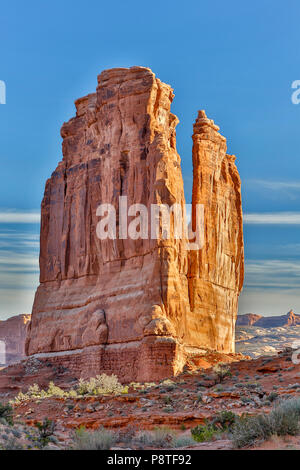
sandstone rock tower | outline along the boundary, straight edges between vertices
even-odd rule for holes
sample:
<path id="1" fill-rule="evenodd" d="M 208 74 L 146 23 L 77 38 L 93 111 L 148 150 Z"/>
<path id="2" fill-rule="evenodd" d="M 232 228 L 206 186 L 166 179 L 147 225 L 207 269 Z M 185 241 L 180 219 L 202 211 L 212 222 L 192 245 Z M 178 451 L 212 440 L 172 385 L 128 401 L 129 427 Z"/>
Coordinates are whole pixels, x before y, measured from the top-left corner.
<path id="1" fill-rule="evenodd" d="M 173 94 L 171 87 L 157 79 L 149 68 L 133 67 L 129 69 L 112 69 L 99 74 L 97 92 L 76 101 L 77 115 L 62 127 L 63 159 L 47 182 L 42 207 L 40 267 L 40 284 L 36 294 L 26 348 L 27 353 L 63 363 L 82 376 L 104 372 L 117 374 L 121 380 L 153 380 L 178 373 L 192 354 L 208 349 L 234 352 L 234 331 L 238 297 L 243 281 L 243 244 L 240 181 L 233 157 L 226 155 L 226 140 L 218 133 L 218 129 L 201 111 L 194 127 L 193 147 L 194 180 L 193 203 L 205 204 L 205 249 L 196 252 L 186 250 L 186 240 L 172 236 L 168 239 L 99 239 L 95 233 L 99 217 L 95 214 L 100 203 L 112 203 L 116 209 L 118 222 L 120 216 L 119 197 L 127 195 L 128 205 L 140 203 L 150 208 L 151 204 L 185 205 L 185 201 L 179 155 L 176 150 L 176 127 L 178 120 L 170 111 Z"/>

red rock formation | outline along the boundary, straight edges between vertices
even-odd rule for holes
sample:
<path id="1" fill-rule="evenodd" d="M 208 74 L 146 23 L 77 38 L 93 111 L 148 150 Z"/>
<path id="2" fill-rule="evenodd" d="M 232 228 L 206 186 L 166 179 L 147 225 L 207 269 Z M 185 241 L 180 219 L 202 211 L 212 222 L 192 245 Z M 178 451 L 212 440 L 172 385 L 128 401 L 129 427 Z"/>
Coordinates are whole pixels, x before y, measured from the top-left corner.
<path id="1" fill-rule="evenodd" d="M 255 322 L 254 326 L 270 328 L 273 327 L 291 326 L 295 326 L 300 325 L 300 315 L 295 314 L 292 309 L 286 315 L 274 316 L 266 317 L 262 317 L 256 322 Z"/>
<path id="2" fill-rule="evenodd" d="M 250 313 L 248 314 L 242 314 L 237 316 L 236 326 L 251 326 L 255 324 L 256 322 L 262 318 L 262 316 L 257 314 Z"/>
<path id="3" fill-rule="evenodd" d="M 265 328 L 280 327 L 284 327 L 295 326 L 300 325 L 300 315 L 294 313 L 292 309 L 285 315 L 277 315 L 266 317 L 259 315 L 254 314 L 250 314 L 238 315 L 237 321 L 236 325 L 243 326 L 255 326 Z"/>
<path id="4" fill-rule="evenodd" d="M 175 128 L 178 120 L 170 111 L 173 94 L 170 85 L 162 84 L 148 68 L 134 67 L 129 69 L 114 69 L 103 72 L 98 78 L 97 92 L 76 101 L 77 115 L 62 127 L 63 159 L 47 182 L 42 207 L 40 270 L 40 285 L 36 294 L 26 350 L 29 355 L 44 355 L 88 376 L 103 371 L 118 374 L 122 380 L 152 380 L 174 374 L 181 370 L 189 355 L 208 348 L 232 353 L 238 294 L 242 285 L 243 260 L 242 219 L 240 197 L 240 182 L 233 158 L 225 155 L 225 139 L 214 130 L 208 130 L 213 139 L 208 140 L 205 160 L 194 148 L 195 174 L 202 168 L 206 178 L 212 177 L 211 184 L 205 179 L 203 192 L 199 182 L 195 183 L 193 199 L 208 205 L 206 211 L 208 221 L 205 250 L 209 247 L 208 253 L 191 255 L 186 249 L 186 240 L 168 239 L 99 239 L 95 233 L 99 218 L 95 213 L 100 203 L 112 203 L 120 216 L 119 196 L 128 196 L 128 205 L 142 203 L 150 210 L 151 204 L 179 204 L 182 208 L 185 202 L 179 156 L 176 150 Z M 193 141 L 199 141 L 196 133 Z"/>
<path id="5" fill-rule="evenodd" d="M 192 313 L 189 317 L 191 337 L 193 343 L 204 344 L 210 349 L 228 352 L 234 352 L 235 330 L 239 294 L 242 288 L 244 276 L 244 263 L 241 188 L 240 178 L 235 163 L 235 157 L 230 155 L 226 154 L 226 138 L 219 134 L 219 127 L 215 125 L 213 121 L 207 118 L 204 111 L 199 111 L 198 117 L 194 125 L 193 144 L 193 209 L 192 220 L 195 227 L 195 210 L 196 204 L 204 204 L 204 219 L 205 223 L 204 246 L 202 250 L 190 251 L 189 284 L 190 300 Z"/>
<path id="6" fill-rule="evenodd" d="M 0 362 L 1 365 L 5 365 L 12 364 L 21 360 L 25 358 L 25 343 L 27 331 L 31 316 L 24 314 L 20 314 L 22 315 L 14 316 L 4 321 L 0 321 L 0 342 L 4 343 L 4 347 L 1 347 Z"/>

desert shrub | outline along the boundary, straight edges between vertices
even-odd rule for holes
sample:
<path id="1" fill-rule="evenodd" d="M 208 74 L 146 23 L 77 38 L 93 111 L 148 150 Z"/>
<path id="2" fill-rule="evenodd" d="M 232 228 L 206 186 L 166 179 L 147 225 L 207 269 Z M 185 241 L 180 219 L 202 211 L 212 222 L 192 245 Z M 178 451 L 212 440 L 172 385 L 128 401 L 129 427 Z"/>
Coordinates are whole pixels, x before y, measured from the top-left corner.
<path id="1" fill-rule="evenodd" d="M 224 364 L 222 364 L 220 363 L 213 367 L 213 371 L 216 376 L 219 383 L 220 383 L 227 377 L 231 376 L 230 367 Z"/>
<path id="2" fill-rule="evenodd" d="M 53 382 L 50 382 L 47 390 L 41 390 L 37 384 L 31 385 L 26 393 L 20 392 L 11 403 L 17 405 L 29 400 L 38 400 L 51 397 L 58 397 L 62 398 L 64 397 L 73 396 L 72 391 L 68 392 L 64 391 L 59 387 L 55 386 Z"/>
<path id="3" fill-rule="evenodd" d="M 7 441 L 1 443 L 0 446 L 0 450 L 10 450 L 8 451 L 15 450 L 23 450 L 23 447 L 15 438 L 11 437 L 7 439 Z"/>
<path id="4" fill-rule="evenodd" d="M 73 444 L 71 447 L 72 450 L 108 450 L 115 444 L 118 439 L 117 434 L 104 428 L 100 428 L 99 430 L 95 431 L 88 431 L 83 428 L 79 428 L 75 433 L 73 437 Z"/>
<path id="5" fill-rule="evenodd" d="M 6 423 L 10 425 L 13 425 L 13 410 L 10 404 L 4 405 L 0 403 L 0 418 L 3 423 Z"/>
<path id="6" fill-rule="evenodd" d="M 9 403 L 17 405 L 29 400 L 38 400 L 51 397 L 66 398 L 79 398 L 85 395 L 94 395 L 117 394 L 128 393 L 128 386 L 122 386 L 115 375 L 110 376 L 103 374 L 87 380 L 80 379 L 77 387 L 73 388 L 68 391 L 66 391 L 57 386 L 52 382 L 49 383 L 47 390 L 41 390 L 37 384 L 31 385 L 26 393 L 21 392 Z"/>
<path id="7" fill-rule="evenodd" d="M 175 437 L 172 442 L 172 447 L 176 448 L 185 447 L 191 446 L 195 444 L 195 442 L 191 437 L 187 436 L 177 436 L 179 437 Z"/>
<path id="8" fill-rule="evenodd" d="M 300 409 L 300 398 L 289 400 L 280 403 L 273 408 L 269 415 L 248 416 L 244 416 L 236 420 L 232 433 L 232 439 L 235 447 L 240 448 L 250 446 L 257 442 L 266 440 L 273 435 L 283 436 L 288 435 L 297 435 L 299 431 Z"/>
<path id="9" fill-rule="evenodd" d="M 268 439 L 272 435 L 268 421 L 267 415 L 259 415 L 257 416 L 243 416 L 238 419 L 233 429 L 232 435 L 232 439 L 234 446 L 238 448 L 247 447 L 253 444 L 258 441 L 262 441 Z"/>
<path id="10" fill-rule="evenodd" d="M 216 428 L 212 423 L 206 421 L 206 423 L 202 425 L 197 425 L 195 428 L 191 429 L 191 433 L 193 438 L 196 442 L 204 442 L 212 440 L 219 432 Z"/>
<path id="11" fill-rule="evenodd" d="M 142 384 L 137 382 L 131 382 L 129 385 L 130 388 L 131 386 L 134 390 L 138 390 L 143 391 L 147 389 L 153 388 L 157 388 L 158 386 L 157 384 L 153 382 L 145 383 Z"/>
<path id="12" fill-rule="evenodd" d="M 163 407 L 163 412 L 168 413 L 174 412 L 175 411 L 173 407 L 171 406 L 173 405 L 167 405 L 164 409 Z"/>
<path id="13" fill-rule="evenodd" d="M 270 402 L 271 402 L 275 401 L 278 397 L 279 396 L 277 392 L 272 392 L 267 396 L 269 397 L 267 397 Z"/>
<path id="14" fill-rule="evenodd" d="M 269 415 L 270 426 L 272 427 L 273 434 L 276 434 L 280 436 L 289 435 L 295 435 L 299 432 L 300 410 L 300 397 L 295 399 L 287 400 L 282 402 L 275 406 Z"/>
<path id="15" fill-rule="evenodd" d="M 146 432 L 148 431 L 142 431 L 137 434 L 134 440 L 136 444 L 140 447 L 149 447 L 168 448 L 173 447 L 173 444 L 176 438 L 175 432 L 167 427 L 162 427 L 160 428 L 156 428 L 152 431 Z"/>
<path id="16" fill-rule="evenodd" d="M 113 394 L 117 394 L 128 393 L 128 387 L 125 387 L 120 384 L 116 375 L 109 376 L 105 374 L 101 374 L 96 376 L 95 378 L 91 378 L 87 380 L 80 379 L 79 384 L 76 390 L 79 395 L 92 395 Z"/>
<path id="17" fill-rule="evenodd" d="M 199 425 L 192 429 L 191 432 L 194 440 L 198 442 L 203 442 L 213 440 L 211 439 L 216 438 L 225 432 L 230 432 L 236 421 L 238 417 L 237 415 L 230 411 L 223 411 L 216 414 L 213 418 L 209 420 L 207 419 L 203 425 Z"/>
<path id="18" fill-rule="evenodd" d="M 52 439 L 49 439 L 53 436 L 55 429 L 55 423 L 47 418 L 46 418 L 42 421 L 44 422 L 39 422 L 35 423 L 35 425 L 38 430 L 39 435 L 38 438 L 38 443 L 42 446 L 40 447 L 45 447 L 50 441 Z"/>
<path id="19" fill-rule="evenodd" d="M 216 415 L 212 420 L 212 424 L 215 428 L 219 429 L 223 432 L 226 432 L 230 430 L 235 423 L 238 416 L 234 413 L 230 411 L 223 411 L 221 412 L 216 414 Z"/>
<path id="20" fill-rule="evenodd" d="M 163 399 L 164 404 L 169 405 L 167 404 L 172 404 L 173 401 L 171 397 L 169 396 L 164 396 Z"/>

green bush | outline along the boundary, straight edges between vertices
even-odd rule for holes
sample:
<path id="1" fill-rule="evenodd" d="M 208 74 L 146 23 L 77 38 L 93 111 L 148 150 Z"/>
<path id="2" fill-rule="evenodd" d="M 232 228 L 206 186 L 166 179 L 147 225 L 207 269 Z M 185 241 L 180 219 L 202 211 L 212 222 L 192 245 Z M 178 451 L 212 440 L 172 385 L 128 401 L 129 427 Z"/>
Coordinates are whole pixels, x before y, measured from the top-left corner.
<path id="1" fill-rule="evenodd" d="M 215 428 L 219 429 L 223 432 L 225 432 L 230 431 L 232 427 L 235 423 L 238 416 L 234 413 L 230 411 L 223 411 L 221 412 L 216 414 L 216 415 L 212 420 L 212 424 Z"/>
<path id="2" fill-rule="evenodd" d="M 13 425 L 13 410 L 10 404 L 4 405 L 0 403 L 0 419 L 10 425 Z"/>
<path id="3" fill-rule="evenodd" d="M 204 442 L 212 440 L 219 432 L 216 428 L 212 423 L 206 422 L 205 424 L 201 425 L 197 425 L 195 428 L 191 429 L 191 433 L 193 438 L 196 442 Z"/>
<path id="4" fill-rule="evenodd" d="M 55 428 L 55 423 L 47 418 L 45 418 L 42 422 L 38 422 L 34 425 L 38 428 L 39 436 L 38 440 L 41 446 L 41 447 L 45 447 L 50 441 L 51 436 L 53 436 Z"/>

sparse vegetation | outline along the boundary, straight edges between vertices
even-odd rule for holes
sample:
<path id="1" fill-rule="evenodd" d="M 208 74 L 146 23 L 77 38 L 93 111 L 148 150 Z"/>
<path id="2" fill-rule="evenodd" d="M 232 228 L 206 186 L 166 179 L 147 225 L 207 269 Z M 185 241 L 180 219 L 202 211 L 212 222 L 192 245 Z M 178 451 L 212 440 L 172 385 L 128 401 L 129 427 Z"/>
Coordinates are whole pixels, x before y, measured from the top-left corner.
<path id="1" fill-rule="evenodd" d="M 237 420 L 233 428 L 232 439 L 235 447 L 240 448 L 250 446 L 267 439 L 274 435 L 280 436 L 295 435 L 299 432 L 300 408 L 300 398 L 289 400 L 280 403 L 272 409 L 269 415 L 243 416 Z"/>
<path id="2" fill-rule="evenodd" d="M 213 371 L 217 378 L 217 382 L 222 383 L 225 378 L 230 376 L 232 375 L 230 369 L 230 367 L 224 364 L 222 364 L 220 363 L 213 367 Z"/>
<path id="3" fill-rule="evenodd" d="M 221 412 L 216 414 L 216 415 L 212 420 L 212 424 L 217 428 L 224 432 L 230 431 L 235 423 L 237 418 L 236 414 L 230 411 L 223 411 Z"/>
<path id="4" fill-rule="evenodd" d="M 205 424 L 196 426 L 196 427 L 191 430 L 191 432 L 193 439 L 197 442 L 204 442 L 212 440 L 219 432 L 219 429 L 218 431 L 212 423 L 206 422 Z"/>
<path id="5" fill-rule="evenodd" d="M 112 431 L 106 430 L 105 428 L 101 428 L 96 431 L 88 431 L 83 427 L 82 427 L 76 431 L 73 438 L 73 444 L 71 447 L 72 450 L 109 450 L 115 443 L 118 439 L 118 435 Z"/>
<path id="6" fill-rule="evenodd" d="M 209 420 L 207 419 L 203 425 L 199 425 L 191 430 L 192 435 L 195 441 L 202 442 L 209 441 L 216 438 L 222 434 L 231 432 L 232 427 L 236 421 L 237 417 L 233 412 L 229 411 L 223 411 L 216 414 L 213 418 Z"/>
<path id="7" fill-rule="evenodd" d="M 141 431 L 137 434 L 133 440 L 140 448 L 149 447 L 154 447 L 165 448 L 172 447 L 172 443 L 176 436 L 174 431 L 166 427 L 157 428 L 152 431 Z"/>
<path id="8" fill-rule="evenodd" d="M 41 446 L 41 447 L 45 447 L 50 441 L 51 436 L 53 436 L 55 429 L 55 423 L 47 418 L 46 418 L 41 422 L 37 422 L 35 425 L 38 430 L 39 434 L 39 442 Z"/>
<path id="9" fill-rule="evenodd" d="M 96 376 L 95 378 L 91 378 L 87 380 L 80 379 L 79 384 L 76 390 L 77 394 L 82 395 L 98 395 L 113 394 L 117 395 L 119 394 L 128 393 L 128 388 L 126 385 L 125 387 L 120 384 L 116 375 L 109 376 L 105 374 L 101 374 Z"/>
<path id="10" fill-rule="evenodd" d="M 6 424 L 13 425 L 13 410 L 11 405 L 10 404 L 4 405 L 0 403 L 0 421 L 2 424 Z"/>
<path id="11" fill-rule="evenodd" d="M 166 427 L 157 428 L 152 431 L 141 431 L 135 435 L 132 439 L 132 444 L 140 448 L 150 447 L 163 448 L 174 448 L 190 446 L 194 444 L 194 440 L 188 436 L 176 436 L 176 432 Z"/>
<path id="12" fill-rule="evenodd" d="M 128 393 L 128 387 L 121 385 L 115 375 L 110 376 L 103 374 L 87 380 L 80 379 L 76 388 L 72 388 L 68 391 L 66 391 L 57 386 L 52 382 L 50 382 L 47 390 L 41 390 L 37 384 L 31 385 L 26 393 L 20 392 L 15 399 L 10 403 L 18 405 L 29 400 L 38 400 L 52 397 L 67 398 L 79 398 L 85 396 L 107 395 L 111 394 L 116 395 Z"/>

